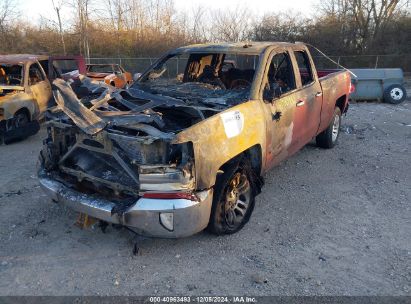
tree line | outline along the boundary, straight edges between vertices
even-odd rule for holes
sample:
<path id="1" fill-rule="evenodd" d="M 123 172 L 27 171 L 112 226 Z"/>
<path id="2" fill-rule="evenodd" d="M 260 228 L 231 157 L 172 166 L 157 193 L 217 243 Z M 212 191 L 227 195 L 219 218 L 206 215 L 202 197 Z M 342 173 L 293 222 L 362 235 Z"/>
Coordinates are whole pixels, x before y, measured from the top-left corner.
<path id="1" fill-rule="evenodd" d="M 13 0 L 0 0 L 0 53 L 20 53 L 81 54 L 87 57 L 138 57 L 145 56 L 156 57 L 168 49 L 192 43 L 230 41 L 301 41 L 311 43 L 328 54 L 339 55 L 392 54 L 407 55 L 411 47 L 411 19 L 408 0 L 325 0 L 318 3 L 314 16 L 306 16 L 292 12 L 268 13 L 262 16 L 254 15 L 247 6 L 239 6 L 225 10 L 217 10 L 207 7 L 206 3 L 189 11 L 176 11 L 174 0 L 50 0 L 50 6 L 54 7 L 55 16 L 42 16 L 37 24 L 22 22 L 21 13 Z M 71 22 L 62 22 L 62 16 L 71 16 Z"/>

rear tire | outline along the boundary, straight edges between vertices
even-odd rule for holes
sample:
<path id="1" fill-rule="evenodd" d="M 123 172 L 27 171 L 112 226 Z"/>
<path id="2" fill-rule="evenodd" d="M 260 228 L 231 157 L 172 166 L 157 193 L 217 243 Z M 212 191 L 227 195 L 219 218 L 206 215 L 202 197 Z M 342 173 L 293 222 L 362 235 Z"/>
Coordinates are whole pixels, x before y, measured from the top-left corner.
<path id="1" fill-rule="evenodd" d="M 334 114 L 329 126 L 328 126 L 326 130 L 325 130 L 316 137 L 316 143 L 319 147 L 327 149 L 333 148 L 336 144 L 340 133 L 341 117 L 341 111 L 339 107 L 335 107 Z"/>
<path id="2" fill-rule="evenodd" d="M 397 104 L 401 103 L 406 99 L 407 95 L 405 88 L 401 85 L 397 84 L 395 84 L 386 88 L 384 92 L 384 102 L 393 104 Z"/>
<path id="3" fill-rule="evenodd" d="M 254 208 L 255 200 L 255 189 L 252 178 L 252 170 L 248 160 L 244 160 L 236 163 L 225 169 L 223 174 L 219 175 L 217 178 L 214 190 L 213 201 L 210 219 L 207 229 L 210 232 L 217 235 L 232 234 L 242 229 L 249 220 Z"/>

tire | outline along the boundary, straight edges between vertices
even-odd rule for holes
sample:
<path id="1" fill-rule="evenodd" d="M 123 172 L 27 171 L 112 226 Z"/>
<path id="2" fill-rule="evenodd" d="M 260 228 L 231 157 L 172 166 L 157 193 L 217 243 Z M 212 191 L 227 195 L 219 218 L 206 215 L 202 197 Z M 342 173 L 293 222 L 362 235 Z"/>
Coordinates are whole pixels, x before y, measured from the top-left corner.
<path id="1" fill-rule="evenodd" d="M 14 128 L 17 129 L 23 127 L 29 123 L 30 121 L 30 119 L 26 112 L 21 111 L 16 113 L 15 112 L 14 118 L 16 119 L 15 121 Z"/>
<path id="2" fill-rule="evenodd" d="M 3 141 L 6 145 L 11 143 L 17 139 L 15 138 L 17 138 L 15 134 L 10 137 L 10 133 L 13 133 L 29 124 L 30 122 L 30 118 L 28 114 L 23 110 L 20 110 L 14 114 L 13 119 L 6 126 L 6 133 L 4 134 Z M 19 138 L 24 138 L 27 136 L 23 136 L 19 135 Z"/>
<path id="3" fill-rule="evenodd" d="M 254 208 L 256 194 L 253 179 L 252 170 L 249 161 L 245 160 L 229 166 L 222 174 L 217 177 L 216 184 L 214 190 L 213 201 L 210 219 L 207 229 L 210 232 L 217 235 L 232 234 L 242 229 L 249 220 Z"/>
<path id="4" fill-rule="evenodd" d="M 339 107 L 335 107 L 334 114 L 329 126 L 328 126 L 326 130 L 325 130 L 316 137 L 316 143 L 319 147 L 327 149 L 333 148 L 336 144 L 340 133 L 341 117 L 341 111 Z"/>
<path id="5" fill-rule="evenodd" d="M 405 100 L 407 96 L 407 92 L 403 86 L 398 84 L 394 84 L 386 88 L 383 96 L 384 102 L 392 104 L 397 104 L 401 103 Z"/>

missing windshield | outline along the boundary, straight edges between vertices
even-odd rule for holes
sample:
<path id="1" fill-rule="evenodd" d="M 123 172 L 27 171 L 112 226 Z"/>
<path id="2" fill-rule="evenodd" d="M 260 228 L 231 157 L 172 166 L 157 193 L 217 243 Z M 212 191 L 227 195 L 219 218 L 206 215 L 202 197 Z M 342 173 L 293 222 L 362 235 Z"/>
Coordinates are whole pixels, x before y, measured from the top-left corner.
<path id="1" fill-rule="evenodd" d="M 258 56 L 254 55 L 224 54 L 226 53 L 194 53 L 190 54 L 184 53 L 185 54 L 171 55 L 160 61 L 142 76 L 141 80 L 138 86 L 142 86 L 145 90 L 149 90 L 151 93 L 172 96 L 176 98 L 182 99 L 189 103 L 196 102 L 211 104 L 227 105 L 247 100 L 258 62 Z"/>
<path id="2" fill-rule="evenodd" d="M 23 84 L 23 68 L 21 65 L 17 64 L 0 64 L 0 85 L 5 86 L 22 86 Z"/>

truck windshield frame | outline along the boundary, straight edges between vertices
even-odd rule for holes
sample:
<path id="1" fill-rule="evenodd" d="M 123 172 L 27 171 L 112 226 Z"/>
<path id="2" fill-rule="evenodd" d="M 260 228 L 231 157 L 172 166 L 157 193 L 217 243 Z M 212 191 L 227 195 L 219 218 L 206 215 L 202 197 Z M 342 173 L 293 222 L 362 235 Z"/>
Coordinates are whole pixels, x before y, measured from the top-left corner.
<path id="1" fill-rule="evenodd" d="M 150 67 L 141 77 L 137 83 L 147 85 L 155 85 L 160 82 L 165 84 L 180 85 L 187 83 L 195 83 L 211 90 L 245 90 L 249 91 L 253 84 L 259 66 L 260 56 L 255 54 L 220 53 L 216 52 L 193 52 L 191 53 L 183 53 L 171 54 L 162 58 Z"/>

